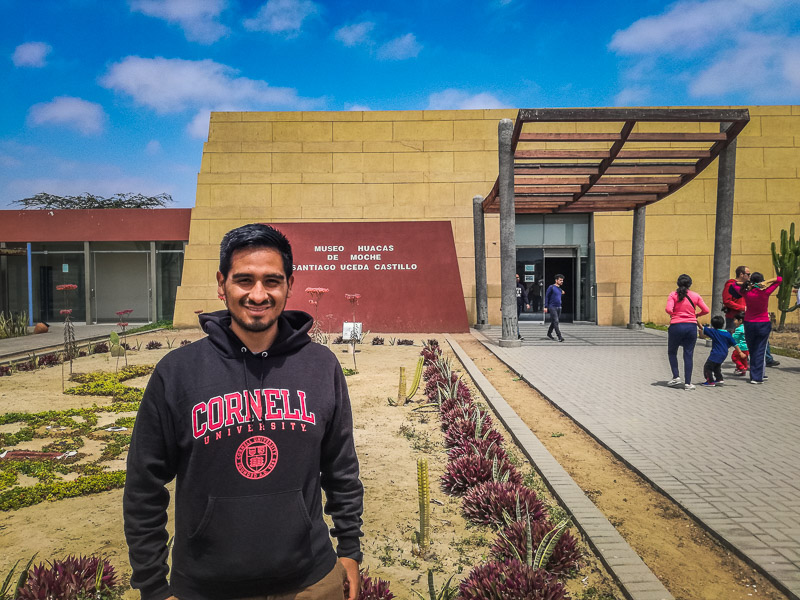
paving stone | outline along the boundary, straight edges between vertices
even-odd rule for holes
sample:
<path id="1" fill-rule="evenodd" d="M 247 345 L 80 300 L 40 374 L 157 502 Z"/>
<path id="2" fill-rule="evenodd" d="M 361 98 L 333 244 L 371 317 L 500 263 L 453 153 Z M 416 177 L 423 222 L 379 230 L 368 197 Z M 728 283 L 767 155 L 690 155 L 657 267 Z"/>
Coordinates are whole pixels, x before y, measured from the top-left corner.
<path id="1" fill-rule="evenodd" d="M 523 322 L 520 327 L 525 340 L 521 348 L 501 348 L 496 344 L 501 332 L 495 327 L 474 334 L 507 365 L 612 452 L 681 505 L 710 530 L 743 553 L 755 552 L 756 564 L 794 599 L 800 599 L 800 500 L 800 404 L 797 391 L 800 360 L 780 356 L 781 366 L 767 369 L 769 380 L 762 386 L 748 386 L 746 379 L 732 376 L 732 363 L 724 363 L 725 387 L 687 391 L 665 386 L 671 376 L 666 355 L 666 338 L 662 331 L 631 331 L 624 328 L 563 324 L 562 330 L 568 342 L 555 344 L 543 338 L 542 326 Z M 709 350 L 699 343 L 695 351 L 693 382 L 698 385 Z M 770 547 L 782 563 L 778 570 L 764 551 Z M 683 376 L 682 356 L 678 362 Z"/>

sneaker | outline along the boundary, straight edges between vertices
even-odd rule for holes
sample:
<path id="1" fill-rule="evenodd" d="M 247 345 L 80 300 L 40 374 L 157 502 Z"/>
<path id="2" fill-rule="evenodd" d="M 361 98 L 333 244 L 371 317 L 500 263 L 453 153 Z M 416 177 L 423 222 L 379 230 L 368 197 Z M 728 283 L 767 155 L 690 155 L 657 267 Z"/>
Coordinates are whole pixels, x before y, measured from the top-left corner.
<path id="1" fill-rule="evenodd" d="M 770 377 L 765 373 L 763 376 L 763 380 L 766 380 Z"/>
<path id="2" fill-rule="evenodd" d="M 667 382 L 668 387 L 669 386 L 677 386 L 682 384 L 682 381 L 680 377 L 676 377 Z"/>
<path id="3" fill-rule="evenodd" d="M 695 390 L 696 388 L 696 386 L 692 384 L 688 383 L 684 385 L 684 390 Z M 713 384 L 712 385 L 713 387 Z"/>
<path id="4" fill-rule="evenodd" d="M 547 336 L 549 339 L 555 341 L 555 339 L 550 332 L 549 334 L 548 332 Z"/>
<path id="5" fill-rule="evenodd" d="M 724 380 L 719 380 L 714 382 L 716 386 L 723 386 L 724 384 Z"/>
<path id="6" fill-rule="evenodd" d="M 706 381 L 702 383 L 701 386 L 706 387 L 715 387 L 717 384 L 714 382 L 710 381 Z"/>
<path id="7" fill-rule="evenodd" d="M 559 342 L 563 342 L 565 341 L 563 337 L 558 339 Z"/>
<path id="8" fill-rule="evenodd" d="M 520 335 L 518 335 L 518 340 L 523 341 L 524 339 L 524 337 Z"/>
<path id="9" fill-rule="evenodd" d="M 751 384 L 759 384 L 759 385 L 763 383 L 762 381 L 758 381 L 750 379 L 749 382 Z"/>
<path id="10" fill-rule="evenodd" d="M 747 373 L 745 372 L 747 371 L 738 369 L 734 371 L 734 375 L 739 376 L 743 376 Z"/>
<path id="11" fill-rule="evenodd" d="M 774 361 L 768 362 L 767 361 L 766 366 L 769 367 L 775 367 L 780 365 L 780 361 L 776 360 L 772 360 Z"/>

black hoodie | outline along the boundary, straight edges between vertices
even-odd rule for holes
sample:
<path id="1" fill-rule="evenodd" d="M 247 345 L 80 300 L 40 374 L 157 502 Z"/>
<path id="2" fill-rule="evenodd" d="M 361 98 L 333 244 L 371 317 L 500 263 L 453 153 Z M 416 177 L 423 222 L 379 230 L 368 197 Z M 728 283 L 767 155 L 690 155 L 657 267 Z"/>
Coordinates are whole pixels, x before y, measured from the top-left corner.
<path id="1" fill-rule="evenodd" d="M 139 410 L 129 452 L 123 506 L 126 535 L 133 572 L 130 585 L 141 590 L 142 600 L 162 600 L 174 594 L 181 600 L 229 599 L 289 592 L 317 582 L 333 568 L 338 556 L 361 560 L 360 544 L 363 497 L 352 433 L 352 416 L 346 384 L 338 360 L 326 347 L 312 343 L 308 333 L 313 319 L 302 311 L 285 311 L 279 319 L 276 340 L 266 353 L 252 354 L 230 329 L 231 318 L 227 310 L 201 315 L 200 322 L 208 337 L 172 352 L 161 360 L 152 375 Z M 167 581 L 168 535 L 165 528 L 169 495 L 164 485 L 177 477 L 175 497 L 175 533 L 170 585 Z M 325 512 L 332 516 L 338 547 L 335 553 L 322 514 L 321 488 L 326 492 Z"/>

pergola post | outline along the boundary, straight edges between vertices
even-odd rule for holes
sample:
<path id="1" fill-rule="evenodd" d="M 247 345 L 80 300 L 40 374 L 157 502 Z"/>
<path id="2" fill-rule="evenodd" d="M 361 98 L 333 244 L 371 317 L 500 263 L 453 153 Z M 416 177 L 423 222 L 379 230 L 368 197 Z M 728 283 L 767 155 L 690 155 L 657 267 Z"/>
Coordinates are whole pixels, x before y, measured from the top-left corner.
<path id="1" fill-rule="evenodd" d="M 729 277 L 730 271 L 734 202 L 736 143 L 735 137 L 719 155 L 715 233 L 714 257 L 712 279 L 712 293 L 711 316 L 722 315 L 722 294 L 724 285 Z M 720 129 L 723 133 L 732 124 L 728 123 L 720 123 Z"/>
<path id="2" fill-rule="evenodd" d="M 509 119 L 502 119 L 498 126 L 499 184 L 500 208 L 500 234 L 502 334 L 499 344 L 504 347 L 517 347 L 521 346 L 517 331 L 516 296 L 516 284 L 515 280 L 516 264 L 514 162 L 514 155 L 512 144 L 513 122 Z"/>
<path id="3" fill-rule="evenodd" d="M 631 257 L 631 273 L 628 329 L 642 329 L 643 282 L 644 262 L 645 228 L 646 206 L 642 205 L 633 210 L 632 244 Z"/>
<path id="4" fill-rule="evenodd" d="M 479 330 L 488 327 L 488 299 L 486 265 L 485 232 L 485 224 L 483 208 L 483 197 L 478 195 L 473 198 L 473 215 L 476 295 L 476 321 L 474 327 Z"/>

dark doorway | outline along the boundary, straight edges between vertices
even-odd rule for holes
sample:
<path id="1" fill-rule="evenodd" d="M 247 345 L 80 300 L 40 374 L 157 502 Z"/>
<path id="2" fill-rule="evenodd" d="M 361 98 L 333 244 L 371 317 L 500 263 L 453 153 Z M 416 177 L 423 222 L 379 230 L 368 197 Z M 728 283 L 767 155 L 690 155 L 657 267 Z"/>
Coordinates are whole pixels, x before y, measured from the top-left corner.
<path id="1" fill-rule="evenodd" d="M 575 280 L 575 259 L 571 257 L 554 257 L 546 255 L 544 263 L 544 276 L 545 290 L 554 283 L 556 274 L 564 275 L 565 279 L 563 286 L 562 307 L 561 320 L 567 322 L 573 322 L 575 313 L 576 290 L 577 288 Z"/>

